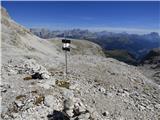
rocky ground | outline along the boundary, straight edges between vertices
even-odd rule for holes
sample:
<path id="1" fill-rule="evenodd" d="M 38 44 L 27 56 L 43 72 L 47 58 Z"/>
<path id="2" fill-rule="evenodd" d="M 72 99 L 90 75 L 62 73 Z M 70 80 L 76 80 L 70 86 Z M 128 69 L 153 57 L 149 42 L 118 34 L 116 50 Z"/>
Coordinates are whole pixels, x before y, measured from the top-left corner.
<path id="1" fill-rule="evenodd" d="M 65 119 L 74 119 L 72 120 L 82 119 L 86 120 L 88 119 L 103 120 L 107 119 L 111 120 L 113 119 L 117 120 L 121 119 L 123 120 L 127 119 L 131 120 L 148 119 L 155 120 L 159 118 L 160 107 L 159 94 L 159 88 L 150 82 L 148 78 L 144 77 L 138 70 L 136 67 L 130 66 L 126 64 L 110 58 L 106 58 L 93 56 L 83 56 L 75 55 L 70 58 L 69 73 L 66 80 L 64 73 L 64 66 L 59 66 L 56 68 L 51 68 L 47 70 L 44 67 L 36 63 L 36 61 L 32 59 L 25 60 L 16 65 L 12 62 L 4 67 L 2 67 L 2 80 L 5 81 L 1 86 L 2 96 L 2 119 L 27 119 L 25 120 L 33 119 L 48 119 L 55 120 L 61 119 L 55 117 L 65 117 Z M 44 74 L 42 79 L 23 79 L 32 74 L 37 73 L 41 73 L 39 68 L 44 68 L 42 69 Z"/>
<path id="2" fill-rule="evenodd" d="M 152 49 L 146 56 L 145 55 L 141 62 L 141 65 L 138 66 L 139 70 L 146 76 L 149 78 L 155 83 L 159 85 L 160 85 L 160 48 L 154 48 L 156 49 Z"/>
<path id="3" fill-rule="evenodd" d="M 4 8 L 2 11 L 2 59 L 1 78 L 2 78 L 0 86 L 1 92 L 1 119 L 6 120 L 160 120 L 160 89 L 159 85 L 154 83 L 151 79 L 145 76 L 137 67 L 131 66 L 117 60 L 110 58 L 106 58 L 102 56 L 95 55 L 95 52 L 86 55 L 78 53 L 68 55 L 68 71 L 67 78 L 65 74 L 64 54 L 53 42 L 44 40 L 36 37 L 33 35 L 26 29 L 11 20 L 5 10 Z"/>
<path id="4" fill-rule="evenodd" d="M 155 83 L 159 85 L 160 85 L 160 64 L 159 63 L 157 64 L 146 64 L 139 66 L 138 67 L 141 72 L 147 77 L 149 78 Z"/>

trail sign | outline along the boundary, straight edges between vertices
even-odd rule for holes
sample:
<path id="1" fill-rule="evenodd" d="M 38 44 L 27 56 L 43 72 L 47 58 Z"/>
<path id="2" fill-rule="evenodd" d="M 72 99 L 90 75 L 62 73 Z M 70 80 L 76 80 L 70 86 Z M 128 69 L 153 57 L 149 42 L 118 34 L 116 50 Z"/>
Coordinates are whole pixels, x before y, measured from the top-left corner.
<path id="1" fill-rule="evenodd" d="M 62 45 L 62 50 L 66 51 L 65 52 L 65 56 L 66 70 L 66 79 L 67 77 L 67 51 L 70 51 L 70 46 L 71 40 L 63 39 L 62 38 L 63 47 Z"/>
<path id="2" fill-rule="evenodd" d="M 63 39 L 62 38 L 62 43 L 71 43 L 71 40 Z"/>
<path id="3" fill-rule="evenodd" d="M 71 40 L 63 39 L 62 38 L 62 42 L 63 44 L 62 49 L 66 51 L 70 51 L 70 46 Z"/>

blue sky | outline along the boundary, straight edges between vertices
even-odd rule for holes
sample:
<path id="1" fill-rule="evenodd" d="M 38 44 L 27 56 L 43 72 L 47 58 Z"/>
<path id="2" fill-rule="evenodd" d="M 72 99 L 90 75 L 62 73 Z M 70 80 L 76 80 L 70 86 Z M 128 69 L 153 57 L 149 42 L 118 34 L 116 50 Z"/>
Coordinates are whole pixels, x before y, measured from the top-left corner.
<path id="1" fill-rule="evenodd" d="M 88 2 L 84 1 L 79 2 L 75 1 L 69 2 L 44 1 L 38 2 L 29 1 L 25 2 L 13 1 L 3 1 L 2 4 L 8 11 L 11 17 L 17 22 L 29 28 L 38 28 L 61 29 L 68 29 L 77 28 L 95 30 L 99 31 L 100 30 L 106 30 L 116 32 L 122 32 L 124 31 L 130 33 L 144 33 L 154 31 L 158 31 L 160 27 L 160 2 L 154 2 L 150 1 L 146 2 L 145 1 L 141 2 L 136 1 L 132 2 L 131 1 L 119 2 L 114 1 L 110 2 L 109 1 L 93 2 Z"/>

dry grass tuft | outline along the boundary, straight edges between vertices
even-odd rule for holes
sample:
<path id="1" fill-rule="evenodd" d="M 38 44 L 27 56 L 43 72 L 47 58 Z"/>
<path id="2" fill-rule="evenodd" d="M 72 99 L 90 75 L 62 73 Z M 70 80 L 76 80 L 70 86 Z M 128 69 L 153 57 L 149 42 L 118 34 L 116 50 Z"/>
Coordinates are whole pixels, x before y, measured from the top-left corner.
<path id="1" fill-rule="evenodd" d="M 34 104 L 37 105 L 37 106 L 41 104 L 42 101 L 43 103 L 44 99 L 44 97 L 45 96 L 41 95 L 37 97 Z"/>
<path id="2" fill-rule="evenodd" d="M 26 97 L 26 95 L 20 95 L 16 97 L 16 100 L 18 100 L 22 98 Z"/>
<path id="3" fill-rule="evenodd" d="M 29 76 L 22 79 L 24 80 L 28 81 L 26 80 L 31 80 L 32 78 L 32 76 Z"/>
<path id="4" fill-rule="evenodd" d="M 56 83 L 57 86 L 62 87 L 69 89 L 70 83 L 68 81 L 64 80 L 57 80 Z"/>

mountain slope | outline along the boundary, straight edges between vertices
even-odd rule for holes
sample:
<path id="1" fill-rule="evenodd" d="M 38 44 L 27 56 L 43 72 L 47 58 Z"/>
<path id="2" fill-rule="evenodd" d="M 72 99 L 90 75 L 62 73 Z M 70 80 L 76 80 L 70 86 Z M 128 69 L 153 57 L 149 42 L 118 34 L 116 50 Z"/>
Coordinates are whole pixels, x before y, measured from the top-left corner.
<path id="1" fill-rule="evenodd" d="M 72 49 L 77 51 L 69 56 L 68 61 L 68 73 L 66 78 L 65 74 L 64 55 L 60 50 L 60 41 L 52 40 L 45 41 L 33 35 L 26 29 L 9 18 L 2 8 L 3 15 L 2 13 L 2 66 L 1 70 L 2 82 L 0 87 L 2 99 L 1 106 L 1 118 L 4 120 L 34 120 L 32 119 L 41 120 L 83 120 L 102 120 L 111 119 L 117 120 L 124 119 L 131 120 L 148 119 L 159 120 L 160 100 L 160 90 L 159 86 L 143 75 L 136 67 L 128 65 L 115 59 L 103 57 L 96 51 L 100 49 L 98 46 L 89 42 L 85 44 L 80 41 L 73 42 Z M 91 47 L 91 50 L 87 50 L 86 48 Z M 79 45 L 83 46 L 82 49 Z M 47 74 L 47 76 L 41 76 Z"/>
<path id="2" fill-rule="evenodd" d="M 141 62 L 141 66 L 139 66 L 140 70 L 147 76 L 150 78 L 156 83 L 160 85 L 160 48 L 157 48 L 153 49 L 143 58 Z"/>
<path id="3" fill-rule="evenodd" d="M 61 57 L 59 56 L 58 55 L 58 51 L 56 50 L 56 46 L 52 44 L 52 46 L 49 42 L 39 38 L 34 35 L 28 30 L 22 26 L 13 21 L 8 15 L 8 14 L 4 8 L 2 8 L 2 17 L 1 21 L 2 25 L 2 54 L 5 53 L 2 62 L 4 62 L 8 61 L 9 58 L 10 60 L 10 54 L 11 56 L 15 55 L 16 57 L 21 56 L 25 57 L 30 56 L 37 58 L 40 60 L 48 55 L 49 55 L 54 58 L 55 57 Z"/>
<path id="4" fill-rule="evenodd" d="M 88 40 L 94 42 L 98 44 L 105 50 L 124 50 L 132 54 L 136 58 L 135 61 L 138 58 L 137 64 L 138 63 L 140 59 L 148 53 L 151 49 L 159 47 L 160 43 L 160 37 L 158 33 L 154 32 L 152 32 L 148 34 L 139 35 L 137 34 L 117 33 L 110 32 L 106 31 L 96 32 L 92 32 L 88 30 L 75 29 L 71 30 L 59 31 L 54 31 L 46 29 L 38 29 L 34 28 L 36 29 L 30 29 L 31 32 L 40 37 L 45 38 L 64 37 L 64 35 L 69 38 L 79 39 L 83 39 Z"/>
<path id="5" fill-rule="evenodd" d="M 76 54 L 85 55 L 92 55 L 101 56 L 105 56 L 105 55 L 101 47 L 98 45 L 92 42 L 84 40 L 73 39 L 69 39 L 71 40 L 71 49 L 70 54 L 73 55 L 78 55 Z M 62 47 L 62 43 L 60 38 L 56 38 L 52 39 L 49 39 L 47 40 L 51 42 L 59 48 L 58 50 L 62 52 L 62 48 L 60 47 Z"/>
<path id="6" fill-rule="evenodd" d="M 106 55 L 106 57 L 110 57 L 116 59 L 120 61 L 122 61 L 129 64 L 136 65 L 137 63 L 136 59 L 133 55 L 128 52 L 124 50 L 104 50 L 104 52 Z"/>
<path id="7" fill-rule="evenodd" d="M 144 63 L 148 64 L 146 63 L 151 64 L 160 64 L 160 48 L 157 48 L 153 49 L 150 51 L 149 52 L 146 56 L 145 55 L 141 62 L 141 63 L 145 64 Z"/>

